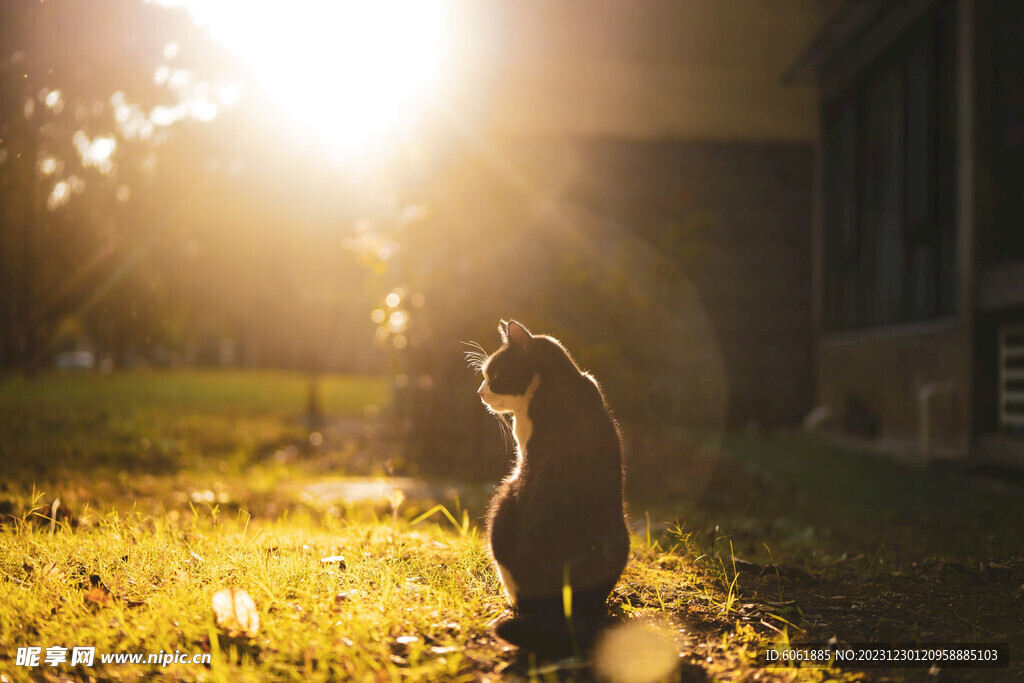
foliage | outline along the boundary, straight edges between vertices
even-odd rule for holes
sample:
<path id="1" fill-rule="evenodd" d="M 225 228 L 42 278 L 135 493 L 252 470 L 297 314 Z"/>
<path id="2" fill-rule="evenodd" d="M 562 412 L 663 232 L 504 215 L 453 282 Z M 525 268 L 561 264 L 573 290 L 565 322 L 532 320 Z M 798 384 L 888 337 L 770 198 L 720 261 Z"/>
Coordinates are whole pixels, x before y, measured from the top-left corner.
<path id="1" fill-rule="evenodd" d="M 161 227 L 147 211 L 160 208 L 152 200 L 156 161 L 168 149 L 169 125 L 191 113 L 202 119 L 219 104 L 214 93 L 223 74 L 204 68 L 206 81 L 196 77 L 199 62 L 212 63 L 215 55 L 184 14 L 129 0 L 31 2 L 16 0 L 4 4 L 0 27 L 5 52 L 0 58 L 0 86 L 5 94 L 0 112 L 0 191 L 3 280 L 1 306 L 10 313 L 0 341 L 0 363 L 38 366 L 51 351 L 50 338 L 57 321 L 70 314 L 86 317 L 110 288 L 135 279 L 131 270 L 152 247 Z M 130 320 L 148 320 L 152 309 L 128 294 L 106 318 L 116 318 L 121 308 L 128 317 L 112 325 L 121 328 Z M 166 278 L 155 279 L 164 284 L 163 303 L 167 303 Z M 175 117 L 160 116 L 160 112 L 176 112 Z M 170 75 L 155 79 L 162 68 Z M 172 305 L 162 315 L 174 315 Z"/>
<path id="2" fill-rule="evenodd" d="M 0 326 L 0 367 L 39 370 L 67 340 L 58 330 L 74 324 L 96 352 L 117 364 L 197 362 L 302 368 L 317 371 L 347 363 L 346 370 L 373 368 L 361 270 L 340 241 L 362 206 L 307 139 L 253 83 L 251 74 L 182 11 L 139 0 L 51 0 L 45 3 L 13 0 L 0 9 L 0 89 L 4 94 L 0 120 L 0 302 L 7 324 Z M 237 343 L 233 358 L 221 358 L 217 350 L 222 338 Z"/>

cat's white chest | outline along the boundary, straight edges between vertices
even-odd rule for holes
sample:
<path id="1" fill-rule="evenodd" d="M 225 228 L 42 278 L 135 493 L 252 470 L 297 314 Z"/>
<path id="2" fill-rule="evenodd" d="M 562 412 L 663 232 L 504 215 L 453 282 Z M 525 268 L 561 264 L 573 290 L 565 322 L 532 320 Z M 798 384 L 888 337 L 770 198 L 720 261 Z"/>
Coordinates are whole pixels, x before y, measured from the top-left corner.
<path id="1" fill-rule="evenodd" d="M 532 434 L 533 427 L 532 422 L 524 412 L 522 415 L 515 415 L 513 418 L 513 431 L 519 450 L 519 454 L 523 453 L 528 442 Z"/>
<path id="2" fill-rule="evenodd" d="M 528 415 L 528 409 L 540 383 L 540 374 L 535 374 L 519 404 L 513 412 L 513 432 L 518 448 L 518 453 L 520 456 L 525 452 L 526 446 L 532 436 L 533 424 Z"/>

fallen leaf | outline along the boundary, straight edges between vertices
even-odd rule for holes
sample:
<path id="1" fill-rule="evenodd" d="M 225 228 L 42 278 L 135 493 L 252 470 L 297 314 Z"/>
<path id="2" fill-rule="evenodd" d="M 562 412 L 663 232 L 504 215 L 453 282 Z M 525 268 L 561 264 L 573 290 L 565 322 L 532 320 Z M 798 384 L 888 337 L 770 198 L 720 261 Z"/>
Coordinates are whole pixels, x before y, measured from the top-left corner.
<path id="1" fill-rule="evenodd" d="M 321 558 L 321 563 L 326 564 L 337 563 L 342 571 L 346 569 L 346 563 L 344 555 L 333 555 Z"/>
<path id="2" fill-rule="evenodd" d="M 259 630 L 259 615 L 252 597 L 243 589 L 233 587 L 222 589 L 212 596 L 212 606 L 217 626 L 228 633 L 228 637 L 236 637 L 240 636 L 255 637 Z"/>
<path id="3" fill-rule="evenodd" d="M 51 579 L 59 581 L 64 579 L 64 573 L 56 563 L 51 561 L 45 564 L 40 571 L 41 576 L 47 579 Z"/>
<path id="4" fill-rule="evenodd" d="M 107 588 L 98 575 L 90 575 L 90 580 L 92 587 L 86 594 L 84 599 L 86 603 L 99 607 L 112 606 L 115 601 L 112 592 Z"/>
<path id="5" fill-rule="evenodd" d="M 441 625 L 442 630 L 450 635 L 456 635 L 460 633 L 461 629 L 461 625 L 457 622 L 453 621 L 449 621 Z"/>

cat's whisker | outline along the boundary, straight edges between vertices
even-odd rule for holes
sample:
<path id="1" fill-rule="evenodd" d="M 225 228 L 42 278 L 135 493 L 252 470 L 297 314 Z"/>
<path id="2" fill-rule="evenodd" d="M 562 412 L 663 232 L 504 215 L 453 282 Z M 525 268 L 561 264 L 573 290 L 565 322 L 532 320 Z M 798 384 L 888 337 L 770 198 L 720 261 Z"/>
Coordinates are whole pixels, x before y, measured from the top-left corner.
<path id="1" fill-rule="evenodd" d="M 481 372 L 488 356 L 477 343 L 461 342 L 464 344 L 481 350 L 466 351 L 464 354 L 469 366 L 477 372 Z"/>
<path id="2" fill-rule="evenodd" d="M 496 413 L 495 416 L 501 426 L 501 431 L 506 449 L 513 443 L 514 439 L 511 421 L 507 414 L 500 414 Z"/>
<path id="3" fill-rule="evenodd" d="M 509 446 L 513 443 L 512 436 L 512 430 L 509 419 L 506 415 L 499 413 L 492 413 L 499 424 L 504 446 L 507 453 Z"/>
<path id="4" fill-rule="evenodd" d="M 478 343 L 474 341 L 467 342 L 463 341 L 461 343 L 472 348 L 476 349 L 479 353 L 487 355 L 485 349 Z"/>

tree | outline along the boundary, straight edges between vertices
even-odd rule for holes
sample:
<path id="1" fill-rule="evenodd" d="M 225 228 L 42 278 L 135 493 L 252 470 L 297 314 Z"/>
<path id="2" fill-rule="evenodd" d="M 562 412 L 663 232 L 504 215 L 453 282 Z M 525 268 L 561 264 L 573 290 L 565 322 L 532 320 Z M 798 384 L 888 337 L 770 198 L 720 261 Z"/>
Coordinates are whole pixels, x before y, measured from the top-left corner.
<path id="1" fill-rule="evenodd" d="M 96 306 L 98 292 L 108 295 L 142 253 L 154 248 L 154 233 L 162 229 L 141 212 L 139 202 L 173 122 L 209 119 L 218 105 L 213 84 L 230 62 L 184 13 L 133 0 L 10 0 L 0 5 L 0 235 L 0 366 L 38 367 L 46 358 L 53 331 L 61 317 Z"/>

